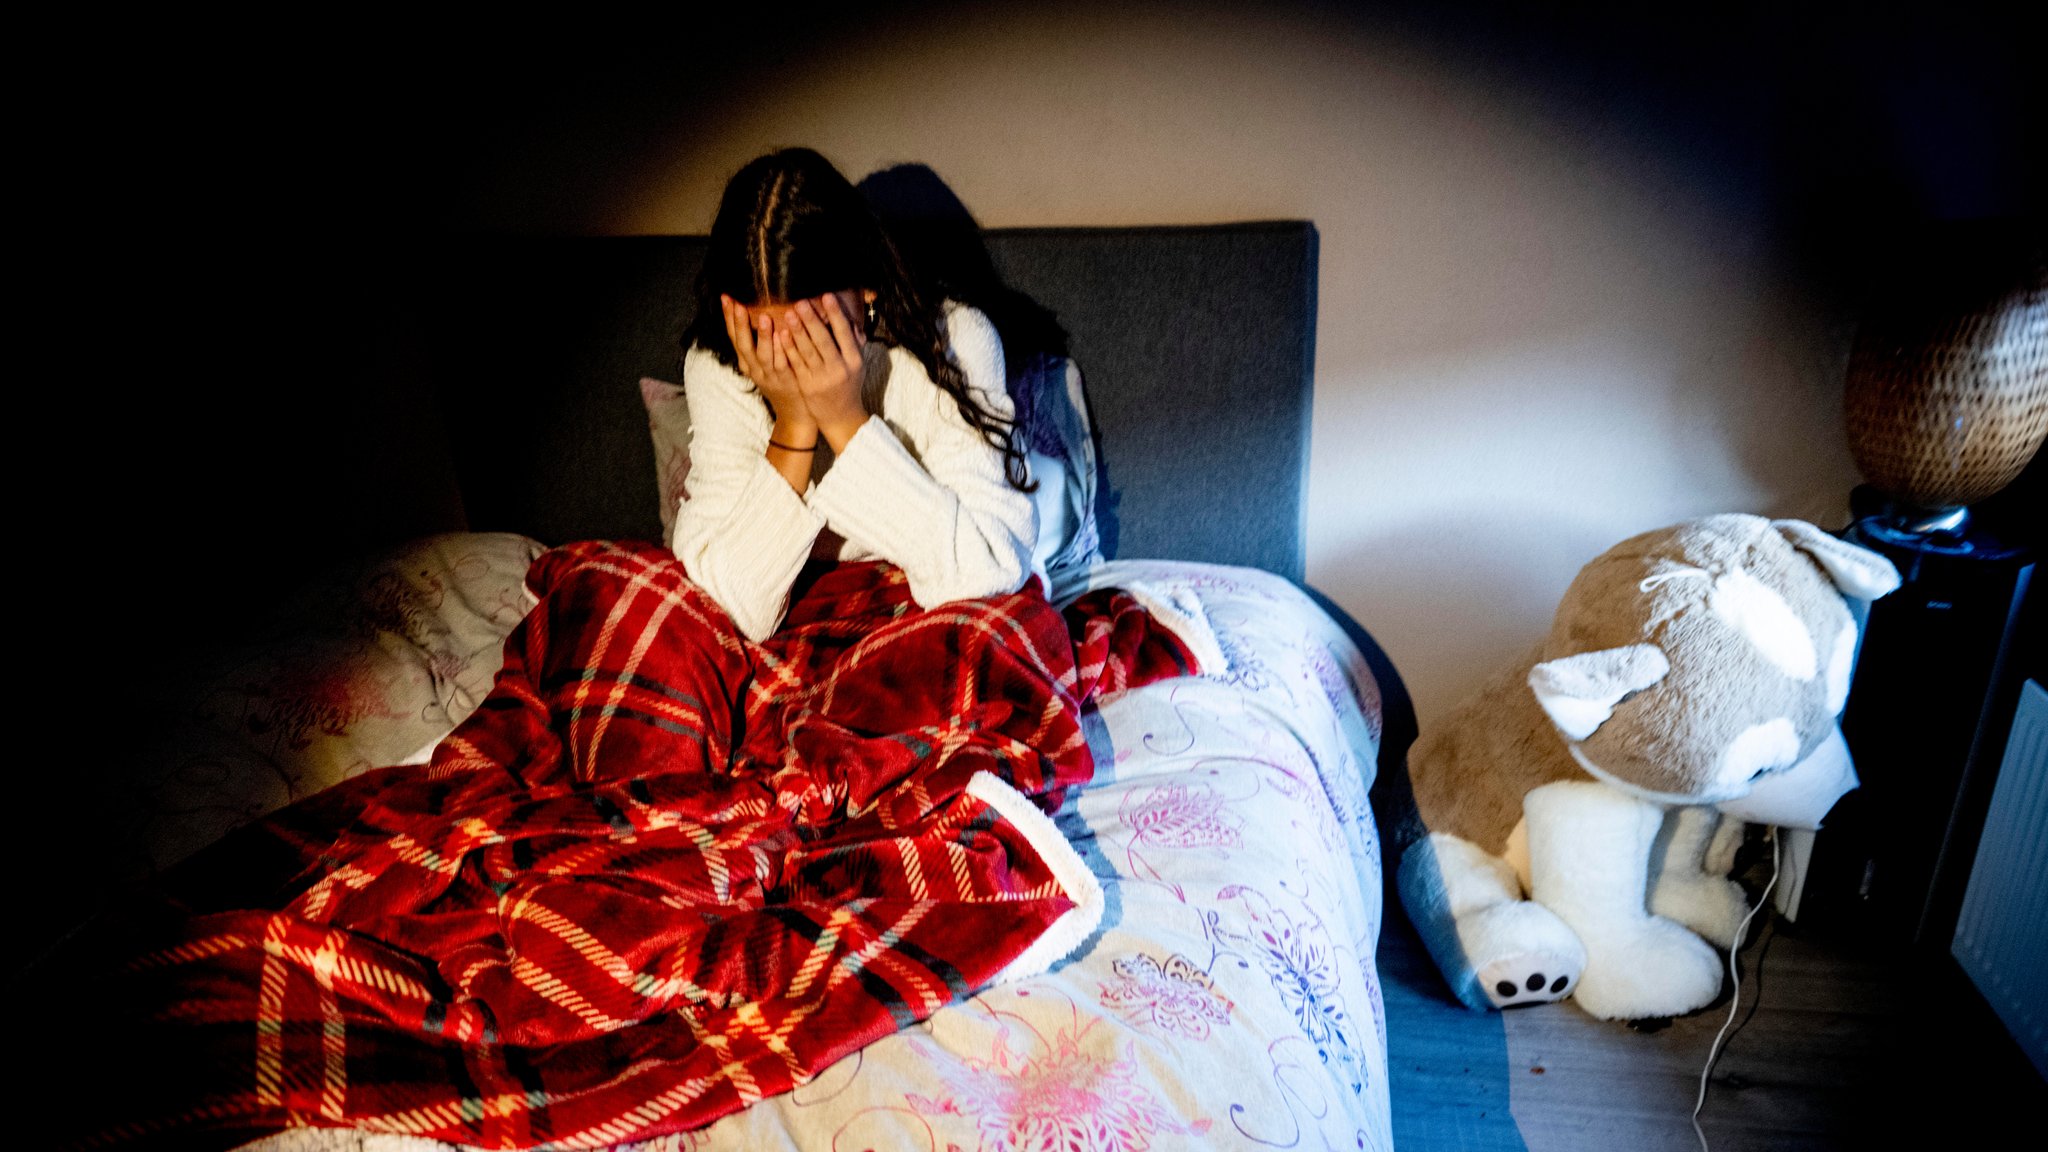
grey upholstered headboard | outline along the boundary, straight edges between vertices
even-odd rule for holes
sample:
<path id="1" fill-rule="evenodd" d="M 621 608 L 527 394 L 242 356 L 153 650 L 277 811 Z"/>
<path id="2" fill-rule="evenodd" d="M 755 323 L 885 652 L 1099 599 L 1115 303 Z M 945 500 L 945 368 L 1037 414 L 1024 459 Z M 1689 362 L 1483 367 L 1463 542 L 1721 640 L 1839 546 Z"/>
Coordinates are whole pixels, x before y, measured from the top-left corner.
<path id="1" fill-rule="evenodd" d="M 992 230 L 987 245 L 1007 282 L 1057 313 L 1086 380 L 1103 462 L 1105 548 L 1111 556 L 1189 559 L 1264 568 L 1300 582 L 1304 572 L 1303 497 L 1310 425 L 1318 236 L 1308 222 L 1262 222 L 1224 226 Z M 492 238 L 467 240 L 449 253 L 447 315 L 430 318 L 441 400 L 471 529 L 521 531 L 550 543 L 582 538 L 660 537 L 652 451 L 636 380 L 645 375 L 674 379 L 704 238 L 650 236 L 603 238 Z"/>

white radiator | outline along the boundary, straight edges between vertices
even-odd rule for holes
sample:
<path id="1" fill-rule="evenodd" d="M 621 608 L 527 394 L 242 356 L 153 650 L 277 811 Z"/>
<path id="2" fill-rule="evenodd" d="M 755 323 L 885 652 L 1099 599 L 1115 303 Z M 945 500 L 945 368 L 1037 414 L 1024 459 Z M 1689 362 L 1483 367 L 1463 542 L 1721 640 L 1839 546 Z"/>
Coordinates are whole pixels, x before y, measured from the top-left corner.
<path id="1" fill-rule="evenodd" d="M 2044 1077 L 2048 1077 L 2048 694 L 2039 682 L 2030 680 L 2023 687 L 1951 949 L 1955 956 Z"/>

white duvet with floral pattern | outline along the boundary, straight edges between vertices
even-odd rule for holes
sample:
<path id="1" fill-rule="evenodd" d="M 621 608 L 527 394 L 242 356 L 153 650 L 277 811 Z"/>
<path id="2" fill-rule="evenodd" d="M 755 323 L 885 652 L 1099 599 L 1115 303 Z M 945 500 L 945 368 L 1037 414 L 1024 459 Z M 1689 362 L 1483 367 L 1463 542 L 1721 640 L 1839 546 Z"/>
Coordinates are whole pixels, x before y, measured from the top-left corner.
<path id="1" fill-rule="evenodd" d="M 806 1085 L 698 1131 L 638 1146 L 647 1149 L 808 1149 L 937 1152 L 1133 1152 L 1151 1149 L 1391 1149 L 1384 1012 L 1373 958 L 1381 919 L 1380 854 L 1366 795 L 1380 738 L 1379 692 L 1361 657 L 1337 625 L 1285 580 L 1256 570 L 1177 562 L 1123 561 L 1098 568 L 1090 583 L 1138 586 L 1182 604 L 1193 596 L 1212 625 L 1231 666 L 1222 675 L 1166 681 L 1110 699 L 1090 718 L 1097 777 L 1059 813 L 1058 822 L 1093 867 L 1108 897 L 1101 928 L 1071 958 L 1036 978 L 997 987 L 855 1053 Z M 304 1128 L 263 1142 L 268 1149 L 426 1148 L 421 1141 Z"/>

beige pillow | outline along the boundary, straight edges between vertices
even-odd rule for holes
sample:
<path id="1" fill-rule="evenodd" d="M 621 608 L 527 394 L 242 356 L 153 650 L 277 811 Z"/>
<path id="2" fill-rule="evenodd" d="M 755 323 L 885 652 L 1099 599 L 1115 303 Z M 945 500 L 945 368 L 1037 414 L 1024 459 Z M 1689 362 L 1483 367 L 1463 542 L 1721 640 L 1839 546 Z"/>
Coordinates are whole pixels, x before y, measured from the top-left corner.
<path id="1" fill-rule="evenodd" d="M 455 533 L 424 538 L 330 573 L 301 590 L 255 640 L 220 657 L 197 678 L 159 757 L 125 793 L 139 823 L 149 859 L 157 867 L 165 867 L 230 830 L 345 779 L 388 764 L 425 762 L 435 744 L 476 708 L 495 682 L 505 638 L 536 601 L 523 582 L 529 565 L 545 549 L 537 540 L 508 533 Z"/>
<path id="2" fill-rule="evenodd" d="M 689 413 L 681 385 L 650 377 L 640 379 L 640 388 L 647 414 L 655 453 L 657 490 L 664 543 L 672 543 L 674 523 L 689 471 Z"/>

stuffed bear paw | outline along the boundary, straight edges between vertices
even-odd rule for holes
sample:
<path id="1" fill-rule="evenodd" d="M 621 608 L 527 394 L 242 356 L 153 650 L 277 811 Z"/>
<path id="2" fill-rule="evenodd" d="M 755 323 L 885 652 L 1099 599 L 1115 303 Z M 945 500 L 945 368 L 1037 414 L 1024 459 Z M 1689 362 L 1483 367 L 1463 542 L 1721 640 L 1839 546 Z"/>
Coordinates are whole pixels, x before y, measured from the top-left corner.
<path id="1" fill-rule="evenodd" d="M 1558 1001 L 1570 995 L 1578 980 L 1579 968 L 1570 958 L 1555 953 L 1538 951 L 1517 953 L 1478 967 L 1476 974 L 1482 988 L 1494 1008 L 1501 1009 Z"/>
<path id="2" fill-rule="evenodd" d="M 1548 909 L 1532 901 L 1509 901 L 1457 918 L 1461 948 L 1471 962 L 1474 982 L 1489 1004 L 1497 1009 L 1557 1001 L 1573 994 L 1586 963 L 1586 953 L 1576 934 Z"/>
<path id="3" fill-rule="evenodd" d="M 1723 974 L 1718 953 L 1697 935 L 1674 921 L 1652 915 L 1591 928 L 1581 923 L 1579 932 L 1589 957 L 1574 997 L 1582 1009 L 1598 1019 L 1610 1020 L 1682 1015 L 1708 1005 L 1720 992 Z"/>

